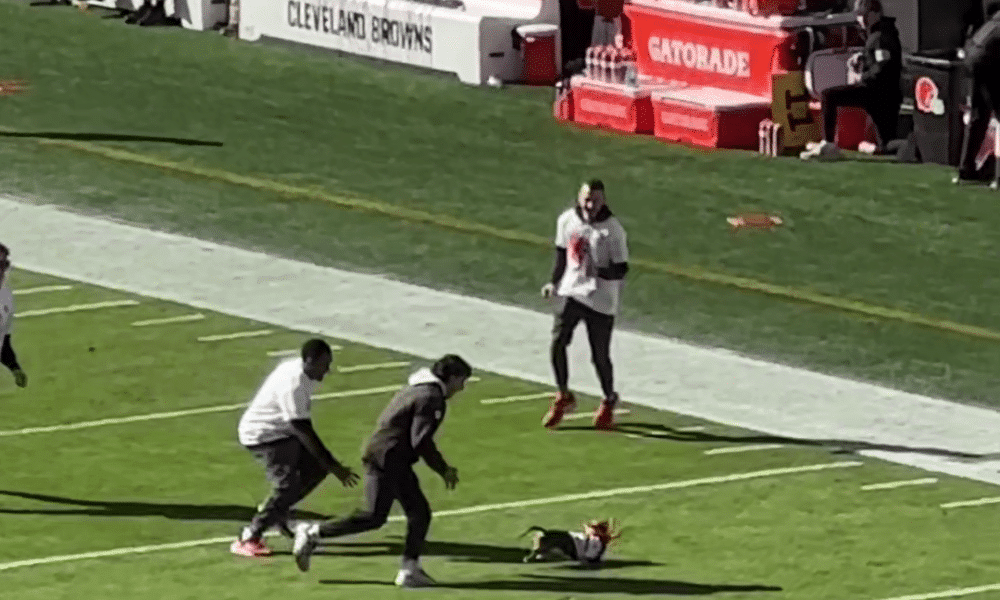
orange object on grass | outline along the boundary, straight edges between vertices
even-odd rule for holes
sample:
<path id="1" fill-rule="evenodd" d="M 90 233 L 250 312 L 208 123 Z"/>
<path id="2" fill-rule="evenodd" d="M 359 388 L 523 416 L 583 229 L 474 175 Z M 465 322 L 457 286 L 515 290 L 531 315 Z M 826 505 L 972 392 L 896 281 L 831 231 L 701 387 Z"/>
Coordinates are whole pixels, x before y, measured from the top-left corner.
<path id="1" fill-rule="evenodd" d="M 758 229 L 772 229 L 784 223 L 783 220 L 777 216 L 760 213 L 745 213 L 731 217 L 726 219 L 734 230 L 747 228 Z"/>

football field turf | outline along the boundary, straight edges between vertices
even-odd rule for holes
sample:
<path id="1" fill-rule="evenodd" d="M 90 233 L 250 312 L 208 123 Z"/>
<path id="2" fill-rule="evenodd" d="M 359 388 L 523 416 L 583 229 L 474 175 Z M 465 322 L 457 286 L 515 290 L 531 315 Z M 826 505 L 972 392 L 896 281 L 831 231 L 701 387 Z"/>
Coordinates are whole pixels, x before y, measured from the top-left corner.
<path id="1" fill-rule="evenodd" d="M 999 381 L 995 198 L 982 190 L 950 187 L 946 169 L 867 162 L 815 165 L 730 152 L 707 153 L 657 142 L 559 126 L 550 118 L 548 89 L 473 89 L 442 77 L 321 53 L 259 45 L 172 28 L 128 28 L 105 13 L 0 0 L 0 79 L 25 77 L 31 93 L 1 100 L 0 191 L 23 198 L 314 263 L 370 273 L 538 310 L 537 288 L 549 274 L 554 220 L 583 178 L 603 176 L 634 253 L 621 326 L 919 393 L 996 406 Z M 927 600 L 971 594 L 986 600 L 1000 599 L 996 487 L 807 444 L 782 444 L 753 432 L 629 404 L 619 433 L 598 433 L 588 428 L 593 398 L 557 433 L 541 429 L 546 387 L 483 372 L 454 402 L 438 441 L 463 478 L 453 493 L 422 465 L 418 468 L 435 512 L 425 564 L 444 587 L 427 595 L 476 598 L 722 597 L 810 600 Z M 259 562 L 230 556 L 227 543 L 267 491 L 260 468 L 235 442 L 239 411 L 282 352 L 296 348 L 310 333 L 17 269 L 17 347 L 31 379 L 21 391 L 0 371 L 0 527 L 0 599 L 393 598 L 402 523 L 325 549 L 307 575 L 297 573 L 288 554 Z M 315 408 L 316 427 L 338 457 L 356 467 L 360 446 L 395 386 L 423 359 L 356 343 L 360 335 L 337 343 L 337 371 L 321 386 Z M 516 537 L 531 524 L 571 529 L 595 516 L 619 518 L 626 530 L 602 571 L 520 563 L 528 541 Z M 768 235 L 728 235 L 724 217 L 742 210 L 779 211 L 789 226 Z M 357 505 L 360 495 L 329 480 L 302 505 L 306 517 L 343 513 Z M 796 295 L 886 309 L 847 312 Z M 967 326 L 917 325 L 897 311 Z M 287 553 L 288 541 L 272 538 L 274 548 Z"/>
<path id="2" fill-rule="evenodd" d="M 460 471 L 462 482 L 452 493 L 423 465 L 418 468 L 436 513 L 425 564 L 445 588 L 431 593 L 445 597 L 498 598 L 721 595 L 734 598 L 879 599 L 995 583 L 995 510 L 988 505 L 946 508 L 941 505 L 995 496 L 992 486 L 857 457 L 833 448 L 757 446 L 752 433 L 628 404 L 620 433 L 595 432 L 586 418 L 571 419 L 556 433 L 539 427 L 545 404 L 542 387 L 480 372 L 480 379 L 454 400 L 438 444 Z M 397 564 L 402 523 L 325 548 L 305 576 L 294 568 L 285 539 L 271 538 L 279 556 L 261 561 L 230 556 L 226 543 L 267 491 L 258 467 L 233 438 L 240 407 L 283 350 L 292 349 L 310 334 L 17 270 L 12 277 L 18 305 L 17 335 L 23 362 L 32 366 L 30 388 L 18 391 L 6 377 L 0 383 L 6 425 L 0 435 L 5 455 L 0 503 L 5 535 L 0 560 L 5 592 L 17 598 L 262 598 L 285 594 L 303 598 L 395 597 L 400 592 L 388 586 Z M 421 360 L 339 340 L 329 340 L 338 346 L 336 369 L 318 391 L 314 417 L 319 431 L 337 455 L 356 467 L 360 445 L 391 392 Z M 602 571 L 585 572 L 566 564 L 521 565 L 527 541 L 516 538 L 530 524 L 570 528 L 593 517 L 616 517 L 626 530 Z M 360 494 L 329 480 L 301 506 L 306 517 L 342 513 L 355 507 Z M 596 401 L 587 399 L 579 414 L 591 412 Z"/>

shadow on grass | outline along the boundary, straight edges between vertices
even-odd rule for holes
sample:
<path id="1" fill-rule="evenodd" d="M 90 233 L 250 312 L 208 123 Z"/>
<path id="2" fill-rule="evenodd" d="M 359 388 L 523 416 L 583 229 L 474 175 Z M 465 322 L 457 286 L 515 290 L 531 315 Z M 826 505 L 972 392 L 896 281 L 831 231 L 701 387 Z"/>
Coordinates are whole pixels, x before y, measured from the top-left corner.
<path id="1" fill-rule="evenodd" d="M 516 547 L 474 543 L 428 540 L 422 554 L 426 556 L 435 556 L 448 557 L 457 562 L 504 564 L 523 564 L 523 559 L 528 553 L 528 547 Z M 367 542 L 337 542 L 325 543 L 316 551 L 315 555 L 341 557 L 400 556 L 403 551 L 403 543 L 399 536 L 390 536 L 390 540 Z M 552 563 L 531 563 L 534 564 L 549 564 L 561 569 L 586 570 L 599 570 L 646 566 L 661 566 L 655 562 L 611 558 L 604 561 L 600 567 L 595 568 L 570 562 Z M 289 554 L 278 550 L 277 555 Z"/>
<path id="2" fill-rule="evenodd" d="M 517 579 L 455 583 L 438 582 L 434 588 L 503 591 L 555 592 L 565 594 L 617 594 L 640 595 L 708 595 L 720 593 L 747 592 L 780 592 L 782 588 L 775 586 L 748 584 L 704 584 L 667 580 L 618 578 L 574 577 L 529 574 Z M 333 585 L 394 585 L 391 581 L 353 580 L 321 580 L 321 583 Z"/>
<path id="3" fill-rule="evenodd" d="M 828 449 L 835 453 L 845 454 L 868 450 L 934 455 L 967 460 L 995 458 L 997 454 L 977 454 L 939 448 L 885 444 L 871 442 L 831 439 L 808 439 L 762 434 L 740 435 L 724 435 L 702 432 L 680 431 L 658 423 L 628 422 L 619 422 L 616 429 L 617 432 L 661 440 L 683 442 L 712 442 L 738 444 L 777 444 Z M 595 430 L 592 426 L 565 426 L 558 429 L 565 431 Z"/>
<path id="4" fill-rule="evenodd" d="M 32 138 L 56 140 L 90 141 L 95 142 L 154 142 L 188 146 L 202 146 L 223 147 L 223 142 L 171 137 L 128 134 L 96 133 L 46 132 L 24 132 L 0 131 L 0 137 L 19 138 Z"/>
<path id="5" fill-rule="evenodd" d="M 235 505 L 211 504 L 185 504 L 118 501 L 99 501 L 76 499 L 44 494 L 6 490 L 0 490 L 0 496 L 6 496 L 73 506 L 80 508 L 62 509 L 11 509 L 0 506 L 0 514 L 18 515 L 126 517 L 162 517 L 170 519 L 198 521 L 206 520 L 219 521 L 248 522 L 257 511 L 254 507 Z M 327 516 L 307 511 L 295 511 L 292 517 L 308 519 L 323 519 Z"/>

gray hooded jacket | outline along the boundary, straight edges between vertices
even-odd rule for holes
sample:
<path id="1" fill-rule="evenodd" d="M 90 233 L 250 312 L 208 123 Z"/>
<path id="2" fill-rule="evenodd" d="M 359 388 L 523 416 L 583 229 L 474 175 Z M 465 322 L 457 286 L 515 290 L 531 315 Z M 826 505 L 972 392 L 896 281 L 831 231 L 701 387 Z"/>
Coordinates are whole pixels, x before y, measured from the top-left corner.
<path id="1" fill-rule="evenodd" d="M 381 469 L 386 469 L 386 459 L 390 456 L 395 460 L 412 466 L 422 457 L 430 468 L 440 474 L 444 473 L 448 466 L 435 444 L 433 437 L 446 413 L 445 385 L 425 367 L 409 376 L 408 384 L 395 395 L 379 417 L 376 427 L 363 452 L 362 461 Z"/>

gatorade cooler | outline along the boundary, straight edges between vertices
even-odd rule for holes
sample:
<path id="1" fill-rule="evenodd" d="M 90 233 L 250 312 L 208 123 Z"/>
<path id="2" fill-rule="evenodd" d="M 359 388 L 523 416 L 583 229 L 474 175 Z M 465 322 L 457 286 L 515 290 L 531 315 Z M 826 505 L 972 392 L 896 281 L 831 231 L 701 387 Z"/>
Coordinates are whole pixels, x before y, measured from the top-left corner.
<path id="1" fill-rule="evenodd" d="M 764 16 L 781 15 L 787 16 L 795 13 L 799 6 L 799 0 L 748 0 L 747 5 L 751 14 Z"/>
<path id="2" fill-rule="evenodd" d="M 522 70 L 522 83 L 534 85 L 553 85 L 559 76 L 559 54 L 560 42 L 558 25 L 540 23 L 517 26 L 516 32 L 521 42 Z"/>

